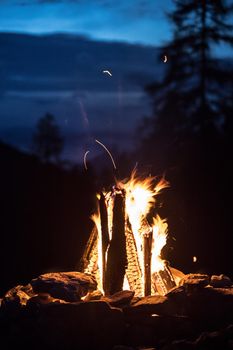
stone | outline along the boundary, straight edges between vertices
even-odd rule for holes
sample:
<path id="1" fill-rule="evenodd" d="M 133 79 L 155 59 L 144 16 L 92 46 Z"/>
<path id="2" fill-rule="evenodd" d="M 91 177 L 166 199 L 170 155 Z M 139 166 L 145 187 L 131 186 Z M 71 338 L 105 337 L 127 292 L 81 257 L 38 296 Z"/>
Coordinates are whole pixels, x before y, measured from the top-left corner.
<path id="1" fill-rule="evenodd" d="M 83 298 L 81 299 L 86 302 L 89 301 L 96 300 L 100 300 L 103 296 L 102 292 L 99 290 L 94 290 L 96 291 L 90 292 Z"/>
<path id="2" fill-rule="evenodd" d="M 52 297 L 64 300 L 68 302 L 74 302 L 78 301 L 88 293 L 94 291 L 97 287 L 97 282 L 93 276 L 78 272 L 72 271 L 74 272 L 63 272 L 49 273 L 41 275 L 39 277 L 32 280 L 31 283 L 34 293 L 49 293 Z"/>
<path id="3" fill-rule="evenodd" d="M 183 286 L 186 288 L 187 292 L 192 292 L 197 289 L 203 288 L 208 285 L 210 281 L 210 277 L 208 275 L 202 274 L 186 274 L 185 277 L 180 280 L 179 285 L 179 286 Z"/>
<path id="4" fill-rule="evenodd" d="M 133 291 L 129 291 L 125 290 L 124 291 L 120 291 L 110 296 L 105 296 L 100 299 L 107 302 L 112 306 L 119 307 L 125 307 L 130 304 L 130 303 L 133 298 L 135 293 Z"/>
<path id="5" fill-rule="evenodd" d="M 130 306 L 125 308 L 124 310 L 127 320 L 139 320 L 143 318 L 152 317 L 150 316 L 155 314 L 160 315 L 172 315 L 177 313 L 176 305 L 169 300 L 167 296 L 155 295 L 151 296 L 148 296 L 143 298 L 137 302 Z"/>
<path id="6" fill-rule="evenodd" d="M 233 330 L 233 326 L 231 325 L 227 327 L 220 330 L 214 331 L 208 331 L 203 332 L 193 340 L 188 339 L 176 340 L 169 344 L 166 344 L 161 350 L 195 350 L 201 350 L 205 349 L 212 350 L 232 350 Z"/>
<path id="7" fill-rule="evenodd" d="M 92 301 L 88 302 L 54 304 L 50 304 L 41 309 L 40 313 L 37 317 L 35 333 L 33 335 L 33 342 L 38 340 L 43 348 L 58 349 L 76 349 L 110 349 L 116 344 L 121 342 L 122 337 L 124 330 L 124 323 L 122 311 L 116 308 L 112 308 L 106 303 L 102 301 Z"/>
<path id="8" fill-rule="evenodd" d="M 212 287 L 219 288 L 227 288 L 232 286 L 233 284 L 230 278 L 229 277 L 222 274 L 220 275 L 212 275 L 210 280 L 210 284 Z"/>
<path id="9" fill-rule="evenodd" d="M 19 285 L 9 290 L 5 295 L 2 300 L 1 306 L 1 310 L 2 312 L 7 314 L 8 317 L 17 317 L 21 310 L 23 308 L 26 306 L 27 302 L 30 298 L 30 295 L 26 293 L 26 291 L 31 292 L 31 288 L 28 286 L 25 286 Z"/>

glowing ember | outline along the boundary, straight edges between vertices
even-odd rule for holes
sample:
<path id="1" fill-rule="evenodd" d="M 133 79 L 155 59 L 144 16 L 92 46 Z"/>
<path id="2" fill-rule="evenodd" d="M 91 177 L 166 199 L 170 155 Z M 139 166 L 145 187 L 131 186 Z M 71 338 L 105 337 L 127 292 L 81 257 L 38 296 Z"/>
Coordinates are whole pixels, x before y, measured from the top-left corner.
<path id="1" fill-rule="evenodd" d="M 107 75 L 112 76 L 112 73 L 108 70 L 103 70 L 104 75 L 105 74 L 109 74 Z"/>
<path id="2" fill-rule="evenodd" d="M 114 169 L 116 169 L 116 165 L 112 155 L 108 149 L 103 143 L 96 139 L 95 142 L 102 146 L 106 151 L 110 157 L 113 165 Z"/>
<path id="3" fill-rule="evenodd" d="M 111 192 L 103 193 L 98 197 L 100 212 L 92 217 L 96 225 L 97 233 L 96 238 L 97 240 L 94 257 L 95 262 L 93 264 L 93 253 L 90 257 L 91 270 L 87 265 L 85 272 L 91 273 L 95 273 L 98 283 L 98 288 L 103 292 L 114 290 L 113 284 L 109 283 L 108 279 L 115 276 L 115 279 L 119 279 L 117 275 L 117 269 L 118 267 L 120 276 L 123 270 L 122 280 L 116 281 L 117 288 L 129 289 L 135 291 L 135 296 L 140 296 L 153 294 L 157 292 L 164 295 L 175 285 L 175 283 L 169 268 L 161 258 L 161 254 L 162 248 L 166 245 L 167 235 L 167 225 L 166 220 L 162 219 L 157 215 L 151 218 L 151 209 L 156 205 L 156 195 L 163 189 L 168 186 L 168 182 L 162 179 L 155 186 L 155 178 L 151 177 L 142 179 L 136 177 L 135 170 L 130 179 L 118 182 Z M 119 244 L 118 240 L 121 240 L 120 253 L 113 251 L 113 244 L 116 250 Z M 119 199 L 121 204 L 124 207 L 119 206 Z M 118 261 L 111 260 L 115 257 Z M 119 223 L 121 228 L 117 227 Z"/>
<path id="4" fill-rule="evenodd" d="M 85 169 L 87 170 L 87 156 L 90 151 L 89 150 L 85 152 L 83 160 Z"/>
<path id="5" fill-rule="evenodd" d="M 197 257 L 195 256 L 193 256 L 193 261 L 194 263 L 197 262 Z"/>

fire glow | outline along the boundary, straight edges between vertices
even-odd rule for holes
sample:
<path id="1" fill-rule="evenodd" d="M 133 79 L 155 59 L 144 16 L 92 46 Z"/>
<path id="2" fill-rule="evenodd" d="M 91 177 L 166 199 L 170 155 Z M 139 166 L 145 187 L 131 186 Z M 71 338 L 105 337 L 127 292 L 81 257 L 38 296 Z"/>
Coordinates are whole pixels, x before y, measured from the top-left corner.
<path id="1" fill-rule="evenodd" d="M 166 263 L 161 257 L 162 248 L 166 245 L 167 237 L 167 222 L 157 214 L 153 216 L 152 213 L 156 204 L 156 195 L 169 185 L 165 179 L 161 179 L 155 186 L 155 177 L 150 177 L 142 179 L 137 177 L 134 171 L 129 180 L 122 181 L 118 181 L 111 191 L 103 192 L 97 196 L 98 200 L 98 212 L 92 218 L 95 224 L 82 259 L 82 267 L 84 272 L 95 275 L 98 283 L 98 289 L 105 294 L 112 294 L 123 289 L 129 289 L 135 292 L 135 295 L 140 297 L 158 293 L 164 295 L 173 287 L 176 285 L 170 270 Z"/>

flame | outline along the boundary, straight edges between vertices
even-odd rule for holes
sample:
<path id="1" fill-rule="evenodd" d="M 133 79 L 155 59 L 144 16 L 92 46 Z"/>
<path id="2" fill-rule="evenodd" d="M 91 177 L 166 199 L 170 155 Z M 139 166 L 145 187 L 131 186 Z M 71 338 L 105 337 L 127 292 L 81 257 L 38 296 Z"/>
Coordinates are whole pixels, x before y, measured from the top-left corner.
<path id="1" fill-rule="evenodd" d="M 126 211 L 131 225 L 135 240 L 143 282 L 144 284 L 144 271 L 143 266 L 144 262 L 143 243 L 144 234 L 145 235 L 151 232 L 153 233 L 152 250 L 152 272 L 154 272 L 163 269 L 163 263 L 160 257 L 161 251 L 166 242 L 167 232 L 167 223 L 157 215 L 156 218 L 153 218 L 153 224 L 151 228 L 146 218 L 156 201 L 155 196 L 163 189 L 169 186 L 169 183 L 163 178 L 154 186 L 155 177 L 150 177 L 142 179 L 136 177 L 136 171 L 134 171 L 128 181 L 118 183 L 119 187 L 124 189 L 126 193 Z"/>
<path id="2" fill-rule="evenodd" d="M 152 251 L 152 259 L 151 270 L 153 274 L 153 272 L 157 272 L 164 269 L 164 263 L 161 257 L 161 252 L 162 248 L 166 245 L 167 237 L 168 229 L 167 231 L 168 226 L 166 220 L 161 219 L 159 215 L 157 215 L 153 220 L 153 230 Z"/>
<path id="3" fill-rule="evenodd" d="M 133 254 L 137 255 L 138 272 L 136 272 L 141 280 L 138 291 L 134 294 L 141 297 L 143 294 L 142 286 L 144 285 L 144 238 L 150 236 L 152 239 L 151 264 L 151 273 L 157 272 L 164 269 L 164 263 L 161 257 L 161 252 L 166 243 L 168 231 L 168 226 L 166 220 L 162 219 L 157 215 L 153 217 L 152 224 L 148 222 L 147 217 L 156 203 L 156 195 L 161 192 L 161 190 L 169 186 L 169 183 L 163 178 L 155 185 L 155 177 L 140 178 L 136 176 L 136 171 L 133 172 L 129 180 L 126 180 L 117 182 L 116 188 L 112 191 L 104 193 L 108 216 L 109 238 L 112 239 L 112 226 L 113 214 L 114 196 L 117 191 L 123 191 L 125 192 L 126 230 L 126 238 L 129 233 L 133 236 L 135 249 Z M 98 240 L 97 244 L 98 260 L 97 259 L 98 271 L 97 277 L 98 289 L 103 293 L 103 267 L 102 240 L 100 214 L 98 213 L 92 216 L 92 219 L 96 225 L 98 232 Z M 132 280 L 127 280 L 127 276 L 125 274 L 124 283 L 124 289 L 130 289 L 132 286 Z M 105 257 L 107 262 L 108 250 L 109 246 L 108 246 Z"/>
<path id="4" fill-rule="evenodd" d="M 100 216 L 99 211 L 97 214 L 93 214 L 91 218 L 92 220 L 95 224 L 97 228 L 98 235 L 97 244 L 97 252 L 98 256 L 97 261 L 97 266 L 99 274 L 97 277 L 98 290 L 99 289 L 103 294 L 103 270 L 102 251 L 102 244 L 101 225 Z"/>

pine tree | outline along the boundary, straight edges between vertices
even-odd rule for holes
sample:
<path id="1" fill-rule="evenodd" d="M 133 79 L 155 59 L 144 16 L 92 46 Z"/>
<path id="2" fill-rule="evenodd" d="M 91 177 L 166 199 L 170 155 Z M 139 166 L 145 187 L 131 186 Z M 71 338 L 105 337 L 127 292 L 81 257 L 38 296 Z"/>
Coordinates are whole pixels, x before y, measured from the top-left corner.
<path id="1" fill-rule="evenodd" d="M 233 8 L 224 0 L 175 0 L 175 11 L 168 16 L 174 26 L 173 38 L 170 44 L 162 49 L 168 58 L 166 65 L 166 70 L 162 80 L 147 87 L 147 91 L 152 97 L 154 109 L 154 118 L 147 123 L 150 130 L 149 135 L 143 144 L 149 147 L 157 140 L 168 146 L 177 147 L 180 140 L 184 140 L 184 135 L 188 136 L 192 133 L 205 135 L 209 130 L 214 129 L 224 122 L 229 114 L 229 108 L 226 116 L 223 104 L 224 99 L 232 95 L 232 64 L 227 64 L 223 60 L 214 57 L 214 46 L 222 43 L 233 44 L 233 26 L 227 22 Z"/>
<path id="2" fill-rule="evenodd" d="M 33 138 L 33 142 L 35 151 L 43 161 L 47 162 L 53 160 L 58 161 L 63 148 L 63 140 L 60 134 L 59 128 L 55 121 L 54 116 L 48 113 L 38 121 L 37 128 L 36 132 Z"/>

